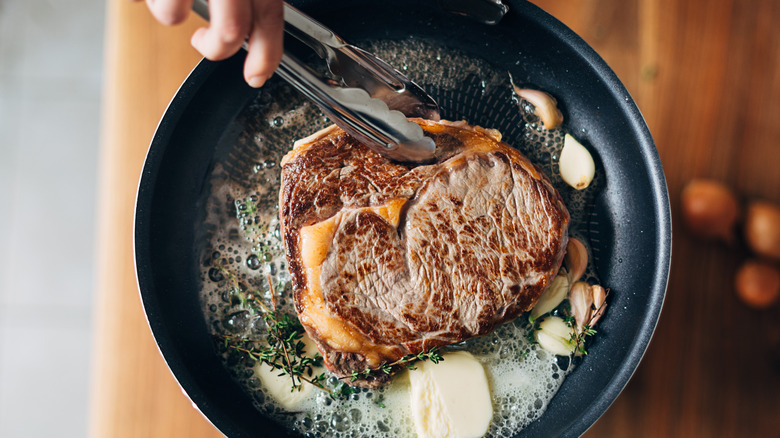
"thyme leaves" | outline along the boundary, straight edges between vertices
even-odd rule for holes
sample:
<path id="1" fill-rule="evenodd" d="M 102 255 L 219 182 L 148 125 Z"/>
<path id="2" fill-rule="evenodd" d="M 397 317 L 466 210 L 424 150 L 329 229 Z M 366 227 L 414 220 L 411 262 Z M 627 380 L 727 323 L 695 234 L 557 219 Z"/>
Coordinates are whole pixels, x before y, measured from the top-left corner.
<path id="1" fill-rule="evenodd" d="M 426 351 L 422 351 L 416 354 L 408 354 L 393 362 L 382 362 L 379 366 L 374 368 L 368 367 L 361 371 L 357 370 L 352 370 L 350 375 L 346 377 L 350 382 L 354 382 L 360 379 L 366 379 L 379 374 L 392 374 L 393 372 L 405 367 L 411 370 L 415 369 L 413 364 L 418 362 L 427 360 L 437 364 L 444 359 L 438 351 L 438 347 L 434 347 Z"/>
<path id="2" fill-rule="evenodd" d="M 526 338 L 531 345 L 539 344 L 539 340 L 537 336 L 537 332 L 544 329 L 541 322 L 550 317 L 555 318 L 562 322 L 562 326 L 568 327 L 570 334 L 568 337 L 561 337 L 557 342 L 561 342 L 566 346 L 562 348 L 571 352 L 571 355 L 581 356 L 589 354 L 586 348 L 587 340 L 591 337 L 596 335 L 597 331 L 594 327 L 596 323 L 603 313 L 606 303 L 606 297 L 610 292 L 605 289 L 603 299 L 599 301 L 599 304 L 591 303 L 587 313 L 587 319 L 583 322 L 578 322 L 578 317 L 575 317 L 575 313 L 569 300 L 565 300 L 556 308 L 532 320 L 529 317 L 528 328 Z M 548 328 L 549 331 L 548 336 L 560 336 L 559 329 Z M 562 353 L 556 352 L 557 355 L 564 355 Z"/>
<path id="3" fill-rule="evenodd" d="M 314 368 L 322 365 L 322 357 L 317 353 L 312 357 L 305 354 L 306 344 L 302 341 L 304 330 L 297 318 L 276 312 L 266 308 L 267 311 L 263 315 L 268 330 L 265 342 L 255 341 L 233 336 L 225 335 L 221 336 L 224 348 L 240 352 L 255 361 L 262 362 L 274 369 L 280 371 L 280 376 L 286 375 L 290 377 L 291 385 L 291 391 L 300 390 L 304 382 L 328 392 L 330 391 L 324 384 L 326 377 L 325 373 L 314 374 Z"/>
<path id="4" fill-rule="evenodd" d="M 391 362 L 383 362 L 377 367 L 367 367 L 361 370 L 352 370 L 350 374 L 338 380 L 334 377 L 329 379 L 326 373 L 315 373 L 315 369 L 323 365 L 323 357 L 317 352 L 313 357 L 306 354 L 306 344 L 303 340 L 305 330 L 296 316 L 278 310 L 275 301 L 276 291 L 287 286 L 281 283 L 274 284 L 270 275 L 266 275 L 270 296 L 270 306 L 260 293 L 245 290 L 244 285 L 232 272 L 219 263 L 213 265 L 227 281 L 229 286 L 229 292 L 233 305 L 247 311 L 253 315 L 261 315 L 265 324 L 264 339 L 250 339 L 240 336 L 223 334 L 216 336 L 221 343 L 222 349 L 238 352 L 256 362 L 261 362 L 280 372 L 279 376 L 289 376 L 291 391 L 300 390 L 305 382 L 327 392 L 332 399 L 344 400 L 359 390 L 350 385 L 360 379 L 368 379 L 383 375 L 389 375 L 405 367 L 414 369 L 414 363 L 427 360 L 436 363 L 444 360 L 437 347 L 414 354 L 409 354 Z"/>

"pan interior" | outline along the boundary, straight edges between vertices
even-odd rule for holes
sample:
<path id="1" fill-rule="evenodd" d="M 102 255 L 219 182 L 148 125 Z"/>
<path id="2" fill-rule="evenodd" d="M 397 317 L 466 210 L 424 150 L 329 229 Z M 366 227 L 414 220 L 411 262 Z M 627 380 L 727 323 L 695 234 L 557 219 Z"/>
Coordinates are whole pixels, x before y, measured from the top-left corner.
<path id="1" fill-rule="evenodd" d="M 201 303 L 211 334 L 217 338 L 225 335 L 251 339 L 263 339 L 265 332 L 262 317 L 243 308 L 235 289 L 247 291 L 292 313 L 290 282 L 279 234 L 278 200 L 281 159 L 294 142 L 330 124 L 318 109 L 281 81 L 271 80 L 231 123 L 219 141 L 202 196 L 203 211 L 195 225 L 200 264 Z M 570 234 L 591 245 L 594 201 L 604 185 L 604 178 L 599 163 L 595 180 L 587 190 L 576 191 L 567 186 L 558 175 L 557 163 L 565 131 L 561 128 L 547 131 L 532 112 L 533 108 L 514 94 L 509 73 L 472 56 L 424 39 L 360 41 L 361 45 L 398 68 L 429 92 L 439 102 L 443 119 L 460 120 L 501 131 L 504 142 L 519 149 L 549 177 L 572 213 Z M 498 409 L 490 432 L 490 436 L 513 436 L 519 429 L 540 416 L 564 379 L 575 368 L 566 360 L 558 359 L 531 345 L 523 335 L 527 330 L 522 317 L 491 336 L 465 344 L 471 350 L 492 357 L 515 355 L 503 361 L 517 361 L 517 366 L 531 373 L 544 369 L 537 385 L 526 396 L 506 393 L 495 404 L 512 408 Z M 344 417 L 313 418 L 306 415 L 276 415 L 276 420 L 303 434 L 313 426 L 328 431 L 322 436 L 332 436 L 334 430 L 327 425 L 333 421 L 344 429 L 334 429 L 344 436 L 383 432 L 392 422 L 389 410 L 382 419 L 369 421 L 353 411 L 345 400 Z M 224 365 L 262 413 L 273 415 L 274 407 L 268 404 L 269 397 L 252 371 L 253 363 L 231 349 L 221 349 Z M 377 390 L 375 394 L 358 394 L 356 399 L 377 400 L 379 395 L 390 398 L 394 395 Z M 600 282 L 592 263 L 585 279 L 593 284 Z M 502 338 L 513 338 L 503 350 L 495 345 Z M 522 361 L 520 356 L 534 354 L 534 361 Z M 401 424 L 399 433 L 409 432 Z M 363 428 L 349 428 L 350 422 Z M 534 84 L 516 84 L 533 88 Z"/>

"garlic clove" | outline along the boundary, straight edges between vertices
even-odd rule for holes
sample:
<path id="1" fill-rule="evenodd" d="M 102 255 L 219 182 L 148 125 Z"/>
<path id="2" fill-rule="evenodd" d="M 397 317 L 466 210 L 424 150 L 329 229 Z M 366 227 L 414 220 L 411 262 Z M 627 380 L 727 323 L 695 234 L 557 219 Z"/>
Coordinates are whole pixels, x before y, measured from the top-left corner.
<path id="1" fill-rule="evenodd" d="M 595 314 L 591 318 L 589 324 L 591 327 L 595 326 L 598 321 L 604 313 L 607 305 L 606 302 L 606 298 L 607 294 L 605 289 L 599 285 L 594 285 L 590 287 L 590 288 L 593 299 L 593 305 Z"/>
<path id="2" fill-rule="evenodd" d="M 730 244 L 736 243 L 735 226 L 740 218 L 742 208 L 734 190 L 729 186 L 719 181 L 707 179 L 693 179 L 685 186 L 680 195 L 680 209 L 684 223 L 689 232 L 700 238 L 708 239 L 712 238 L 721 240 Z"/>
<path id="3" fill-rule="evenodd" d="M 736 293 L 743 302 L 753 308 L 758 309 L 766 309 L 774 305 L 780 298 L 780 271 L 776 266 L 769 262 L 756 259 L 747 259 L 737 271 L 734 284 Z"/>
<path id="4" fill-rule="evenodd" d="M 575 238 L 570 238 L 567 245 L 567 250 L 565 258 L 565 263 L 569 273 L 569 281 L 572 283 L 577 282 L 582 276 L 587 268 L 588 260 L 588 254 L 586 248 L 582 242 Z"/>
<path id="5" fill-rule="evenodd" d="M 595 172 L 595 164 L 593 158 L 586 148 L 570 135 L 566 134 L 564 140 L 564 145 L 560 155 L 559 166 L 559 171 L 563 180 L 572 187 L 578 190 L 582 190 L 588 187 L 594 178 Z"/>
<path id="6" fill-rule="evenodd" d="M 534 113 L 541 121 L 545 129 L 550 130 L 557 128 L 563 121 L 563 116 L 557 105 L 557 101 L 554 97 L 547 93 L 539 90 L 529 89 L 522 89 L 513 84 L 513 89 L 516 95 L 532 104 L 535 110 Z"/>
<path id="7" fill-rule="evenodd" d="M 578 281 L 573 284 L 569 296 L 569 301 L 573 318 L 574 316 L 576 324 L 579 330 L 590 320 L 592 312 L 593 298 L 588 284 L 584 282 Z"/>
<path id="8" fill-rule="evenodd" d="M 753 201 L 748 207 L 745 219 L 744 228 L 745 237 L 750 248 L 759 255 L 776 261 L 780 260 L 780 205 L 768 202 L 760 201 Z"/>
<path id="9" fill-rule="evenodd" d="M 569 281 L 567 276 L 563 275 L 558 275 L 553 280 L 547 289 L 543 291 L 537 303 L 531 311 L 530 318 L 531 321 L 555 309 L 565 298 L 569 290 Z"/>
<path id="10" fill-rule="evenodd" d="M 575 320 L 578 332 L 582 330 L 585 325 L 593 327 L 602 316 L 606 308 L 606 291 L 601 285 L 589 285 L 584 282 L 578 281 L 572 285 L 569 295 L 569 302 L 573 316 Z"/>
<path id="11" fill-rule="evenodd" d="M 535 338 L 542 348 L 554 354 L 558 355 L 567 356 L 574 352 L 575 346 L 572 341 L 574 334 L 573 329 L 567 325 L 562 318 L 552 316 L 544 319 L 539 325 L 539 329 L 535 333 Z"/>

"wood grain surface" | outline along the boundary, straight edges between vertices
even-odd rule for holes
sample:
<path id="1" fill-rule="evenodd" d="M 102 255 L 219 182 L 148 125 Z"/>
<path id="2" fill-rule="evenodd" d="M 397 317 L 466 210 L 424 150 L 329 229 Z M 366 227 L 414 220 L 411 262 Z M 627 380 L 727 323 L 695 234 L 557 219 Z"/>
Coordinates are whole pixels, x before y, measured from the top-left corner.
<path id="1" fill-rule="evenodd" d="M 745 200 L 759 198 L 780 202 L 780 6 L 778 0 L 538 0 L 534 2 L 557 17 L 590 43 L 622 79 L 642 110 L 656 142 L 666 174 L 673 210 L 673 263 L 667 296 L 657 331 L 641 365 L 623 393 L 586 436 L 633 437 L 780 437 L 780 305 L 763 311 L 750 310 L 734 296 L 733 273 L 747 256 L 746 250 L 698 241 L 687 234 L 676 209 L 682 187 L 693 177 L 716 178 L 734 186 Z M 92 437 L 211 437 L 220 435 L 191 405 L 176 384 L 158 352 L 145 321 L 138 296 L 132 256 L 132 221 L 136 186 L 147 147 L 164 108 L 200 56 L 188 45 L 190 33 L 203 22 L 193 17 L 180 27 L 166 28 L 155 23 L 142 3 L 110 0 L 107 14 L 105 91 L 101 165 L 95 355 L 90 425 Z"/>
<path id="2" fill-rule="evenodd" d="M 100 162 L 99 214 L 98 223 L 96 315 L 90 434 L 94 437 L 217 437 L 222 435 L 196 411 L 181 391 L 160 355 L 145 319 L 136 285 L 132 238 L 135 194 L 147 148 L 160 118 L 173 94 L 201 57 L 188 44 L 190 34 L 200 23 L 194 17 L 181 27 L 165 28 L 154 21 L 143 3 L 134 3 L 124 0 L 110 0 L 107 5 L 102 146 Z"/>

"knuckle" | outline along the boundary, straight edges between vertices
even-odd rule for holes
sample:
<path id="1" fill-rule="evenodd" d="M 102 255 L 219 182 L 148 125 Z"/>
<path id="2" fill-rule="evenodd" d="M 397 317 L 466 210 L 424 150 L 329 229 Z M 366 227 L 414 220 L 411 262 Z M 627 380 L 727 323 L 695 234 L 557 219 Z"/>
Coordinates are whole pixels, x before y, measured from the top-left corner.
<path id="1" fill-rule="evenodd" d="M 216 61 L 224 59 L 230 56 L 233 52 L 223 45 L 211 44 L 197 49 L 205 58 L 214 61 Z"/>
<path id="2" fill-rule="evenodd" d="M 243 42 L 248 33 L 248 26 L 241 21 L 234 19 L 228 20 L 220 26 L 219 31 L 220 38 L 222 42 L 228 45 L 234 45 Z"/>
<path id="3" fill-rule="evenodd" d="M 163 17 L 160 21 L 165 25 L 171 26 L 181 24 L 186 19 L 186 14 L 182 13 L 171 13 L 163 16 Z"/>
<path id="4" fill-rule="evenodd" d="M 150 5 L 150 8 L 155 18 L 162 24 L 170 26 L 180 24 L 187 18 L 188 10 L 182 10 L 181 8 L 177 8 L 175 4 L 171 4 L 167 2 L 155 2 Z"/>

